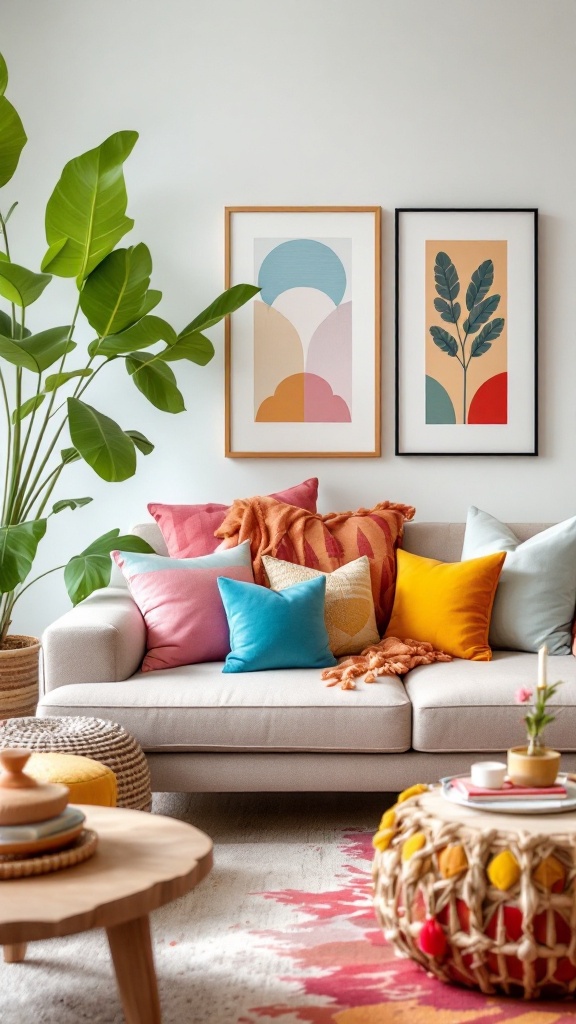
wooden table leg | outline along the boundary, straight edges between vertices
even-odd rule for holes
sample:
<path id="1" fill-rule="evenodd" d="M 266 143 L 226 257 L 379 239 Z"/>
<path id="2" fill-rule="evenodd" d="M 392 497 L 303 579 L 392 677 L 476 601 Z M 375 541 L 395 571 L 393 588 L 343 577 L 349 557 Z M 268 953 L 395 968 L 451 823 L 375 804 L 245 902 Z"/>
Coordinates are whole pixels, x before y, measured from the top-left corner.
<path id="1" fill-rule="evenodd" d="M 161 1024 L 161 1014 L 152 949 L 148 916 L 145 915 L 123 924 L 107 928 L 107 935 L 115 970 L 118 987 L 127 1024 Z"/>
<path id="2" fill-rule="evenodd" d="M 24 961 L 27 947 L 27 943 L 18 943 L 16 944 L 4 945 L 3 950 L 4 963 L 16 963 Z"/>

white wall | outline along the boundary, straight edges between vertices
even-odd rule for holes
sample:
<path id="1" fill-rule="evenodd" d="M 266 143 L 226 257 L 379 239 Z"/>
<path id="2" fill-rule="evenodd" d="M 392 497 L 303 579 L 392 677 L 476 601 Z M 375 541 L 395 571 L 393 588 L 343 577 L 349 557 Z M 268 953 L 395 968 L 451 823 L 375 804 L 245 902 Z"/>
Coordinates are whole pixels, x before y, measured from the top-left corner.
<path id="1" fill-rule="evenodd" d="M 143 429 L 158 446 L 131 482 L 106 486 L 85 467 L 72 467 L 59 497 L 91 495 L 96 499 L 86 510 L 61 514 L 54 522 L 40 568 L 65 560 L 105 529 L 144 519 L 146 502 L 222 500 L 281 488 L 315 473 L 320 479 L 320 510 L 348 508 L 388 499 L 414 503 L 420 520 L 463 519 L 471 502 L 507 520 L 556 520 L 576 512 L 576 476 L 573 469 L 575 402 L 574 282 L 576 278 L 576 110 L 575 7 L 573 0 L 486 0 L 480 5 L 458 0 L 204 0 L 3 0 L 1 46 L 10 70 L 9 97 L 20 112 L 30 139 L 16 176 L 3 193 L 2 210 L 16 197 L 21 203 L 13 222 L 13 258 L 37 269 L 44 250 L 43 207 L 65 162 L 120 128 L 137 129 L 142 135 L 126 166 L 130 214 L 137 222 L 129 241 L 147 241 L 154 259 L 154 285 L 166 293 L 160 313 L 180 328 L 223 288 L 223 207 L 238 204 L 380 204 L 383 208 L 383 454 L 380 460 L 226 460 L 223 455 L 223 332 L 213 330 L 218 355 L 207 368 L 179 367 L 188 412 L 172 418 L 157 412 L 131 387 L 121 368 L 112 368 L 92 401 L 130 427 Z M 393 456 L 394 402 L 393 215 L 395 206 L 539 206 L 541 213 L 540 284 L 540 456 L 536 458 L 402 458 Z M 38 584 L 18 605 L 13 629 L 36 633 L 68 605 L 60 574 Z M 36 329 L 67 322 L 73 300 L 71 283 L 56 281 L 30 321 Z"/>

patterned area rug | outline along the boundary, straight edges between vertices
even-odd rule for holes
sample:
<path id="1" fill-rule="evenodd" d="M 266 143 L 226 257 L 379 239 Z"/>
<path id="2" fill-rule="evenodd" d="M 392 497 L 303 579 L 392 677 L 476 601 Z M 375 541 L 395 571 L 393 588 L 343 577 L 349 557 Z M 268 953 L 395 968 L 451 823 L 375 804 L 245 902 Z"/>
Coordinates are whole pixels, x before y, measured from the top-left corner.
<path id="1" fill-rule="evenodd" d="M 371 837 L 387 801 L 383 796 L 354 794 L 159 797 L 154 810 L 192 821 L 215 838 L 215 868 L 196 891 L 152 915 L 152 926 L 164 1024 L 433 1024 L 575 1024 L 576 1012 L 571 1003 L 527 1003 L 504 998 L 489 998 L 462 988 L 444 985 L 407 960 L 397 958 L 383 940 L 372 911 L 370 875 Z M 4 1024 L 121 1024 L 122 1018 L 104 935 L 96 932 L 31 945 L 25 964 L 0 966 L 0 1021 Z"/>

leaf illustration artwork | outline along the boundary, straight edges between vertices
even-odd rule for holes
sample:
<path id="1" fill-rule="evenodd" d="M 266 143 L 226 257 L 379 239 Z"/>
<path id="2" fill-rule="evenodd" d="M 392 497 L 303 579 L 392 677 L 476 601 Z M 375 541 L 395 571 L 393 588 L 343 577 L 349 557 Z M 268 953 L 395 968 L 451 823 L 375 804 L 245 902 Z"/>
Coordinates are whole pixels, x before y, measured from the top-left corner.
<path id="1" fill-rule="evenodd" d="M 426 363 L 426 424 L 482 424 L 507 422 L 507 345 L 506 341 L 507 269 L 507 242 L 503 240 L 455 240 L 444 242 L 429 240 L 426 244 L 426 306 L 427 326 Z M 464 295 L 463 283 L 469 281 Z"/>

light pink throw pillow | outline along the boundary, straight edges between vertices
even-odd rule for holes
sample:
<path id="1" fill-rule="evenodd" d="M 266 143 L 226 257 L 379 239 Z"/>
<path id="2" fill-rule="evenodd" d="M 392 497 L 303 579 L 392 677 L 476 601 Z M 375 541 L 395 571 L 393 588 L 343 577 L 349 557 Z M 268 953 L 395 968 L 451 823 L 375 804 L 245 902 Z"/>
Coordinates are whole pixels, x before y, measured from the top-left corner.
<path id="1" fill-rule="evenodd" d="M 115 551 L 111 554 L 125 576 L 130 591 L 144 618 L 147 632 L 147 651 L 140 669 L 145 672 L 202 662 L 223 661 L 230 650 L 228 622 L 216 580 L 222 576 L 253 584 L 249 545 L 241 546 L 245 548 L 235 560 L 228 558 L 230 551 L 219 552 L 199 559 L 175 560 L 162 556 Z"/>
<path id="2" fill-rule="evenodd" d="M 221 527 L 230 507 L 220 504 L 174 505 L 152 503 L 147 506 L 150 513 L 157 522 L 167 546 L 169 555 L 178 558 L 196 557 L 214 552 L 220 543 L 220 539 L 214 536 L 215 531 Z M 281 502 L 301 508 L 315 514 L 317 510 L 318 478 L 309 478 L 300 484 L 269 496 Z"/>

